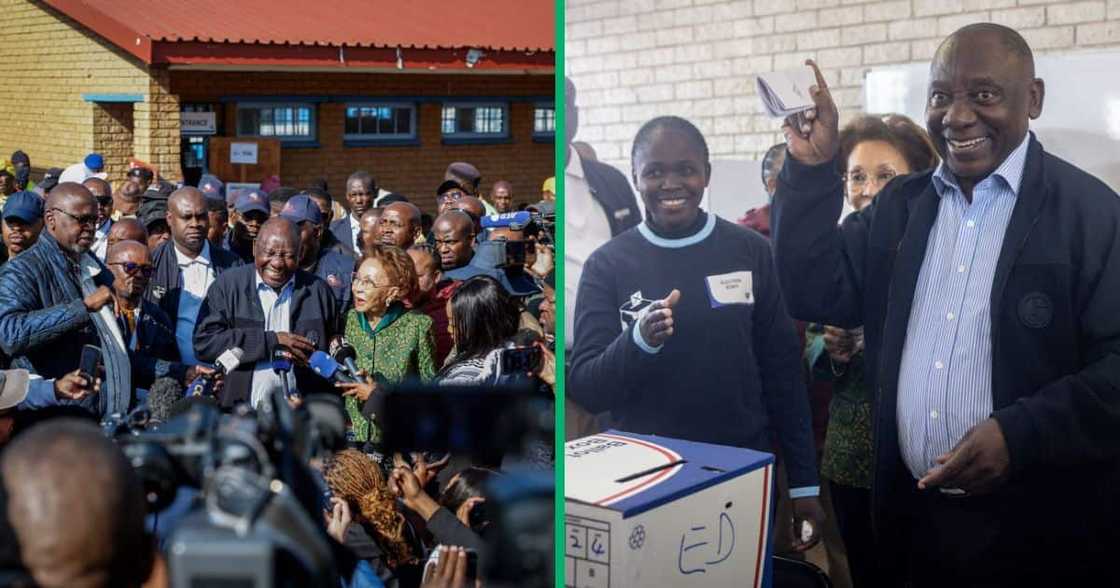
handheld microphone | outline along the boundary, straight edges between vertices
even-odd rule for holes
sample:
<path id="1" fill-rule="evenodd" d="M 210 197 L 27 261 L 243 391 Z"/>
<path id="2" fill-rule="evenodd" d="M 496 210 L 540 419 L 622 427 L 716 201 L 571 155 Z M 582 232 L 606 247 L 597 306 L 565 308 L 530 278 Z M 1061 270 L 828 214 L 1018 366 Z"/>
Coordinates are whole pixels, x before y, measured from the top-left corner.
<path id="1" fill-rule="evenodd" d="M 481 219 L 481 225 L 483 229 L 500 228 L 504 228 L 508 227 L 512 230 L 521 230 L 528 226 L 532 220 L 530 211 L 520 211 L 518 212 L 504 213 L 485 216 Z"/>
<path id="2" fill-rule="evenodd" d="M 179 382 L 173 378 L 163 377 L 155 380 L 149 390 L 147 400 L 147 404 L 150 415 L 150 421 L 161 423 L 166 422 L 170 417 L 172 407 L 182 398 L 183 390 Z"/>
<path id="3" fill-rule="evenodd" d="M 357 379 L 344 371 L 340 365 L 328 355 L 321 351 L 316 351 L 309 357 L 309 365 L 314 372 L 325 379 L 335 382 L 350 383 L 358 383 Z"/>
<path id="4" fill-rule="evenodd" d="M 352 377 L 357 378 L 360 371 L 356 364 L 356 350 L 347 341 L 345 337 L 339 336 L 333 339 L 330 346 L 330 353 L 335 362 L 343 364 Z"/>
<path id="5" fill-rule="evenodd" d="M 292 357 L 289 351 L 283 347 L 279 347 L 273 351 L 272 356 L 271 366 L 273 370 L 280 378 L 282 383 L 284 396 L 290 398 L 292 395 L 287 377 L 292 369 Z"/>
<path id="6" fill-rule="evenodd" d="M 227 350 L 218 356 L 214 366 L 217 371 L 213 374 L 201 374 L 191 381 L 186 390 L 185 396 L 199 397 L 212 395 L 216 378 L 228 376 L 239 366 L 244 353 L 243 349 L 236 347 Z"/>
<path id="7" fill-rule="evenodd" d="M 224 375 L 228 375 L 236 369 L 240 364 L 245 351 L 238 347 L 234 347 L 223 352 L 217 359 L 214 366 Z"/>

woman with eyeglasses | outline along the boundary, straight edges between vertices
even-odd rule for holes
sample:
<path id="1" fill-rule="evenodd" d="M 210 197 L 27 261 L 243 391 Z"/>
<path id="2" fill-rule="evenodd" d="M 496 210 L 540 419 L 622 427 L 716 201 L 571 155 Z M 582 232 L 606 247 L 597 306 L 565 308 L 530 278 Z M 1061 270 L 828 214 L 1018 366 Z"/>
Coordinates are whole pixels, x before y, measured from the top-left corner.
<path id="1" fill-rule="evenodd" d="M 382 387 L 409 379 L 430 380 L 435 374 L 434 350 L 435 346 L 431 319 L 425 314 L 407 308 L 404 303 L 418 288 L 418 279 L 412 259 L 401 249 L 390 246 L 367 246 L 366 254 L 352 280 L 353 308 L 346 316 L 345 336 L 357 353 L 357 366 L 368 374 L 368 382 L 353 384 L 338 384 L 346 398 L 346 409 L 352 424 L 351 443 L 379 442 L 379 429 L 362 414 L 369 413 L 367 402 Z"/>
<path id="2" fill-rule="evenodd" d="M 876 553 L 873 549 L 870 521 L 870 496 L 872 456 L 871 391 L 865 386 L 863 356 L 863 329 L 843 329 L 831 326 L 810 325 L 807 331 L 805 355 L 815 381 L 832 383 L 828 423 L 821 460 L 821 477 L 827 479 L 837 525 L 845 545 L 850 571 L 854 586 L 875 586 L 880 584 L 875 574 Z M 937 166 L 938 156 L 926 132 L 904 115 L 872 116 L 857 117 L 841 130 L 839 160 L 845 184 L 845 197 L 853 209 L 862 211 L 894 177 L 925 170 Z"/>

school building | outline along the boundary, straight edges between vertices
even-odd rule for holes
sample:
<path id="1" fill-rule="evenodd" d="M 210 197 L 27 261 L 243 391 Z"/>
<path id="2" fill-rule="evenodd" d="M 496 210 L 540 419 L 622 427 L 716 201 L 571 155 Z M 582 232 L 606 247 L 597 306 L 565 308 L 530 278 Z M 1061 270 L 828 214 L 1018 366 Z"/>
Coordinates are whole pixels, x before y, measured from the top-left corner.
<path id="1" fill-rule="evenodd" d="M 89 152 L 103 153 L 111 181 L 123 180 L 129 157 L 153 164 L 165 178 L 193 183 L 206 170 L 228 181 L 259 182 L 269 175 L 278 175 L 283 185 L 301 188 L 322 176 L 335 198 L 342 198 L 346 176 L 357 169 L 369 170 L 386 190 L 402 193 L 427 210 L 434 209 L 435 191 L 449 162 L 472 161 L 482 172 L 484 189 L 499 178 L 514 182 L 517 201 L 536 201 L 542 181 L 554 173 L 554 4 L 550 1 L 490 0 L 485 6 L 429 0 L 330 0 L 319 4 L 281 0 L 0 0 L 0 62 L 4 63 L 5 83 L 0 85 L 0 159 L 22 148 L 37 171 L 79 162 Z M 249 156 L 237 146 L 258 143 Z"/>

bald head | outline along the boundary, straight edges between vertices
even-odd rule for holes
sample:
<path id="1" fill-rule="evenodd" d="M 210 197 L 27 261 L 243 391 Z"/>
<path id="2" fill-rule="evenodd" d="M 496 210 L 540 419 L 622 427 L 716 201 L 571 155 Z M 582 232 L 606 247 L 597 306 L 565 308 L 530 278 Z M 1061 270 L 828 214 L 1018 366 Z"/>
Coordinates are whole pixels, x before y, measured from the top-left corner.
<path id="1" fill-rule="evenodd" d="M 979 39 L 990 39 L 998 42 L 1007 55 L 1014 58 L 1021 65 L 1026 68 L 1026 74 L 1033 78 L 1035 70 L 1034 65 L 1033 53 L 1025 39 L 1015 30 L 1006 26 L 993 23 L 974 23 L 960 28 L 944 40 L 935 54 L 934 61 L 935 65 L 940 59 L 945 58 L 962 44 L 968 44 Z"/>
<path id="2" fill-rule="evenodd" d="M 411 246 L 421 234 L 420 221 L 422 212 L 414 205 L 407 202 L 394 202 L 386 206 L 380 218 L 378 226 L 379 242 L 405 249 Z"/>
<path id="3" fill-rule="evenodd" d="M 117 586 L 140 586 L 150 573 L 153 551 L 144 529 L 145 500 L 140 483 L 121 451 L 90 422 L 60 417 L 37 425 L 15 439 L 4 452 L 0 468 L 9 497 L 8 514 L 20 543 L 22 560 L 39 586 L 90 588 Z"/>
<path id="4" fill-rule="evenodd" d="M 111 226 L 107 241 L 110 248 L 117 242 L 126 241 L 135 241 L 146 244 L 148 235 L 145 227 L 138 219 L 132 218 L 124 218 L 116 222 Z"/>
<path id="5" fill-rule="evenodd" d="M 91 191 L 83 185 L 75 182 L 63 182 L 55 186 L 48 194 L 46 198 L 46 209 L 57 208 L 68 202 L 86 202 L 93 204 L 95 199 Z"/>
<path id="6" fill-rule="evenodd" d="M 172 192 L 168 199 L 168 209 L 185 204 L 195 204 L 201 207 L 206 207 L 206 202 L 204 194 L 200 190 L 195 187 L 188 186 L 179 189 Z"/>
<path id="7" fill-rule="evenodd" d="M 76 257 L 87 251 L 92 247 L 98 219 L 98 210 L 97 203 L 90 191 L 79 183 L 65 182 L 54 187 L 48 195 L 44 213 L 44 219 L 47 230 L 66 254 L 72 257 Z"/>
<path id="8" fill-rule="evenodd" d="M 473 256 L 473 239 L 476 233 L 474 228 L 475 224 L 472 218 L 463 212 L 456 210 L 451 210 L 439 216 L 435 221 L 433 227 L 433 235 L 435 242 L 436 250 L 440 257 L 441 267 L 446 271 L 467 265 Z"/>
<path id="9" fill-rule="evenodd" d="M 110 184 L 103 179 L 94 177 L 95 178 L 88 178 L 81 183 L 98 199 L 111 197 L 112 191 Z"/>
<path id="10" fill-rule="evenodd" d="M 273 217 L 264 223 L 261 227 L 254 245 L 254 262 L 261 279 L 269 286 L 278 290 L 284 286 L 297 270 L 300 259 L 300 233 L 298 225 L 281 217 Z"/>
<path id="11" fill-rule="evenodd" d="M 142 242 L 134 240 L 123 240 L 110 245 L 107 251 L 106 260 L 108 264 L 132 262 L 135 263 L 141 263 L 149 259 L 149 250 L 146 244 Z"/>

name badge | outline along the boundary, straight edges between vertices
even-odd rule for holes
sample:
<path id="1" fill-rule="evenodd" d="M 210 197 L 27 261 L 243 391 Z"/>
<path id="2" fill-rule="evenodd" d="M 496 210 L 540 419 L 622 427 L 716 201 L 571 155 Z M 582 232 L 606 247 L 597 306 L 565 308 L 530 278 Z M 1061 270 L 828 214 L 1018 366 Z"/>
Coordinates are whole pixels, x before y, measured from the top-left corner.
<path id="1" fill-rule="evenodd" d="M 706 277 L 706 284 L 712 308 L 716 308 L 727 305 L 740 304 L 754 304 L 752 277 L 752 273 L 748 271 L 738 271 L 730 273 L 710 276 Z"/>

